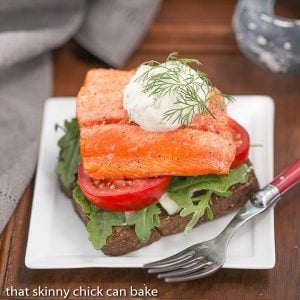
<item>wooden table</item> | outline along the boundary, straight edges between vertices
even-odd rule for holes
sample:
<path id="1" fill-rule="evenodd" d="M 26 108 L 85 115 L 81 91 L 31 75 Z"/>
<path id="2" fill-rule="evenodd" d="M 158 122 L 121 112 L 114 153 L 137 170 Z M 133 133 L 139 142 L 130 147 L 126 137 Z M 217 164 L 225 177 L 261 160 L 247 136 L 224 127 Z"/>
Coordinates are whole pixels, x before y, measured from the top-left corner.
<path id="1" fill-rule="evenodd" d="M 106 288 L 128 288 L 132 286 L 142 289 L 145 283 L 149 288 L 158 289 L 159 297 L 163 299 L 294 299 L 300 299 L 300 223 L 299 186 L 288 192 L 284 200 L 278 204 L 275 211 L 276 255 L 277 260 L 275 268 L 271 270 L 235 270 L 225 269 L 210 277 L 198 281 L 175 284 L 166 284 L 140 269 L 89 269 L 67 270 L 30 270 L 25 267 L 24 260 L 33 188 L 33 182 L 25 191 L 18 208 L 1 237 L 0 256 L 0 290 L 12 286 L 16 288 L 37 288 L 38 286 L 52 288 L 76 288 L 80 286 Z M 231 0 L 224 1 L 168 0 L 163 5 L 161 10 L 143 42 L 124 68 L 131 68 L 150 58 L 163 59 L 170 52 L 176 50 L 188 56 L 197 58 L 204 62 L 203 69 L 208 73 L 214 84 L 227 93 L 238 94 L 266 94 L 274 98 L 276 106 L 275 143 L 275 174 L 298 157 L 300 153 L 300 76 L 273 74 L 254 65 L 243 56 L 237 47 L 231 25 L 231 19 L 235 1 Z M 74 42 L 70 42 L 54 52 L 54 96 L 72 96 L 76 94 L 88 69 L 105 65 L 83 50 Z M 299 7 L 284 7 L 279 4 L 276 8 L 284 14 L 299 15 Z M 3 295 L 2 299 L 8 299 Z"/>

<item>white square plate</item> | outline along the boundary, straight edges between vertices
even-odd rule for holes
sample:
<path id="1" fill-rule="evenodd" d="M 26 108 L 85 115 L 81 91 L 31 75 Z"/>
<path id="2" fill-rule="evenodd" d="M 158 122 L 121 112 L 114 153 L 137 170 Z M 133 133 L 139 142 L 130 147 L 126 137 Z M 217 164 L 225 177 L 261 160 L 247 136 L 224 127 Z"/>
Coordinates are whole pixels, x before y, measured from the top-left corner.
<path id="1" fill-rule="evenodd" d="M 234 214 L 228 215 L 199 226 L 186 236 L 181 233 L 163 238 L 149 246 L 120 257 L 109 257 L 94 249 L 88 239 L 88 233 L 84 225 L 74 211 L 70 200 L 66 198 L 60 190 L 57 177 L 54 171 L 59 151 L 57 141 L 61 134 L 54 131 L 55 123 L 62 124 L 65 119 L 70 119 L 75 116 L 75 98 L 52 98 L 46 101 L 38 164 L 25 262 L 27 267 L 35 269 L 103 267 L 141 267 L 146 263 L 171 255 L 195 243 L 209 239 L 221 232 Z M 274 105 L 272 99 L 266 96 L 235 96 L 237 101 L 228 106 L 229 114 L 247 129 L 251 137 L 251 144 L 262 144 L 262 147 L 251 147 L 250 158 L 261 186 L 267 184 L 273 177 L 273 139 Z M 243 226 L 233 238 L 229 245 L 227 258 L 224 267 L 229 268 L 265 269 L 274 267 L 275 261 L 274 226 L 272 209 Z"/>

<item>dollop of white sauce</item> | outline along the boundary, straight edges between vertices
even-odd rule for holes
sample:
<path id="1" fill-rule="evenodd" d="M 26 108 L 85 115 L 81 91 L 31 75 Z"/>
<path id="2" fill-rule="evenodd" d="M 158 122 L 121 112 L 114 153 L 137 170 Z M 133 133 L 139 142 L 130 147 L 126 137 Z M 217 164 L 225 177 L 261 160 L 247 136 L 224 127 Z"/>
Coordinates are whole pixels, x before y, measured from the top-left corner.
<path id="1" fill-rule="evenodd" d="M 130 120 L 134 122 L 147 131 L 157 132 L 172 131 L 182 126 L 179 120 L 175 120 L 176 116 L 173 116 L 169 119 L 165 118 L 165 113 L 173 109 L 177 109 L 184 106 L 177 101 L 179 96 L 178 93 L 167 94 L 160 97 L 156 95 L 150 95 L 150 93 L 143 92 L 145 82 L 140 78 L 144 73 L 149 71 L 148 77 L 150 76 L 165 72 L 165 68 L 162 66 L 167 66 L 169 68 L 178 68 L 177 64 L 181 64 L 180 83 L 185 84 L 193 76 L 197 77 L 196 82 L 201 84 L 203 88 L 196 91 L 201 99 L 205 99 L 206 96 L 209 90 L 209 86 L 205 84 L 201 78 L 198 78 L 197 72 L 187 65 L 183 65 L 179 62 L 170 61 L 156 67 L 152 67 L 147 65 L 142 65 L 138 68 L 136 74 L 131 79 L 124 90 L 123 101 L 123 107 L 127 110 Z"/>

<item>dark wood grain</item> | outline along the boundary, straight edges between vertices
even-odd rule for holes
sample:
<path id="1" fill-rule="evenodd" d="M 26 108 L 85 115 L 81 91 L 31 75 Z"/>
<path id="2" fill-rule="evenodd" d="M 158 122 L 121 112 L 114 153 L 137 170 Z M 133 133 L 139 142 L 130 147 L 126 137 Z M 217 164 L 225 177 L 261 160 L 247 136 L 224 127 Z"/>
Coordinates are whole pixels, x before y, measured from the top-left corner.
<path id="1" fill-rule="evenodd" d="M 164 283 L 140 269 L 89 269 L 67 270 L 30 270 L 25 267 L 24 260 L 31 204 L 33 183 L 24 194 L 18 208 L 0 239 L 0 290 L 13 285 L 16 288 L 46 286 L 53 288 L 75 288 L 79 285 L 104 288 L 127 288 L 132 285 L 138 288 L 146 284 L 151 288 L 158 288 L 160 299 L 300 299 L 300 235 L 299 231 L 300 223 L 299 187 L 292 189 L 277 206 L 275 210 L 276 256 L 277 260 L 275 268 L 271 270 L 234 270 L 224 269 L 208 278 L 193 282 L 189 282 L 172 285 Z M 129 69 L 148 59 L 163 59 L 171 51 L 178 50 L 184 55 L 196 57 L 204 63 L 203 67 L 217 87 L 228 93 L 235 94 L 265 94 L 273 97 L 276 105 L 275 142 L 275 174 L 298 157 L 300 152 L 300 77 L 288 75 L 273 74 L 254 65 L 241 54 L 236 44 L 231 25 L 231 19 L 235 1 L 225 1 L 169 0 L 164 2 L 161 10 L 145 39 L 124 68 Z M 70 42 L 54 52 L 54 96 L 72 96 L 76 94 L 88 69 L 106 65 L 82 49 L 74 42 Z M 294 15 L 293 11 L 289 13 L 288 5 L 281 10 L 286 14 Z M 276 10 L 280 11 L 281 2 L 277 5 Z M 0 299 L 7 299 L 5 295 Z"/>

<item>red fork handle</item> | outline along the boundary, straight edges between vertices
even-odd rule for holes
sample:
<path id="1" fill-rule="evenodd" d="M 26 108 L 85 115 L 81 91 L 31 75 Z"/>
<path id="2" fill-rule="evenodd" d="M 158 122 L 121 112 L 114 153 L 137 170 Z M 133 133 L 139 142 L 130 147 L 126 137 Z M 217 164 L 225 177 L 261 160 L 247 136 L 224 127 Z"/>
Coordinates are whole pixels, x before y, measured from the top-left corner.
<path id="1" fill-rule="evenodd" d="M 275 178 L 271 183 L 271 185 L 276 186 L 279 191 L 281 194 L 283 193 L 292 186 L 300 181 L 300 159 L 299 159 L 285 169 L 277 176 Z"/>

